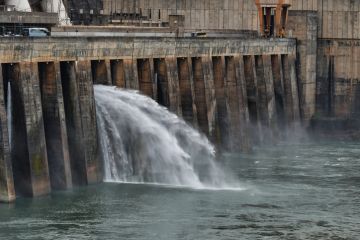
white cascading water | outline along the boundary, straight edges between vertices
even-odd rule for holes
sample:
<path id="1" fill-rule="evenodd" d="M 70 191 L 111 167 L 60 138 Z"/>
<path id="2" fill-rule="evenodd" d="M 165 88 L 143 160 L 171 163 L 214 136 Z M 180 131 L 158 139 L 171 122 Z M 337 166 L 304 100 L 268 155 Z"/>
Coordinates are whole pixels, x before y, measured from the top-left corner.
<path id="1" fill-rule="evenodd" d="M 11 86 L 10 82 L 8 82 L 7 97 L 7 118 L 8 116 L 7 124 L 8 128 L 9 144 L 9 149 L 11 152 L 12 130 L 12 101 L 11 90 Z"/>
<path id="2" fill-rule="evenodd" d="M 95 96 L 100 144 L 104 163 L 105 182 L 150 183 L 201 188 L 239 189 L 238 184 L 215 163 L 215 151 L 208 139 L 185 123 L 185 122 L 150 98 L 142 95 L 135 91 L 118 89 L 114 87 L 95 85 Z"/>

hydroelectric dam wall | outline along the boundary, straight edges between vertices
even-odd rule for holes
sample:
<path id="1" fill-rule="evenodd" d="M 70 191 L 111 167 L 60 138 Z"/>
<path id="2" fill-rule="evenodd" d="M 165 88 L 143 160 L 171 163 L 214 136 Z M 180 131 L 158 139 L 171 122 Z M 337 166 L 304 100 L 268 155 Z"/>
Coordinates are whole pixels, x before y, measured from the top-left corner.
<path id="1" fill-rule="evenodd" d="M 13 201 L 17 195 L 34 197 L 47 194 L 53 189 L 68 189 L 75 185 L 85 185 L 102 181 L 102 167 L 98 144 L 96 114 L 93 84 L 113 85 L 120 88 L 135 89 L 152 98 L 183 118 L 206 135 L 214 142 L 226 148 L 246 151 L 255 143 L 271 139 L 282 133 L 284 126 L 292 127 L 296 123 L 300 121 L 298 91 L 295 62 L 296 58 L 296 41 L 292 39 L 189 38 L 140 38 L 92 37 L 86 38 L 52 37 L 28 39 L 24 38 L 0 38 L 0 201 Z M 11 125 L 7 120 L 12 118 Z"/>

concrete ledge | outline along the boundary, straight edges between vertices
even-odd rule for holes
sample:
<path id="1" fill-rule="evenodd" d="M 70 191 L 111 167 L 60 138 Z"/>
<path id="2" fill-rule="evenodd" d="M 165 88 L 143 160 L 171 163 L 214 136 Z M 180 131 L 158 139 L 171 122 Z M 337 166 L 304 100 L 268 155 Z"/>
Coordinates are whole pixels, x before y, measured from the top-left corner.
<path id="1" fill-rule="evenodd" d="M 0 62 L 4 63 L 8 63 L 24 61 L 39 61 L 37 62 L 56 61 L 91 60 L 102 59 L 117 59 L 121 58 L 126 59 L 154 57 L 152 58 L 164 58 L 168 56 L 186 57 L 211 55 L 216 56 L 227 54 L 229 56 L 238 54 L 243 55 L 295 54 L 296 48 L 296 41 L 293 39 L 264 39 L 260 38 L 256 39 L 216 38 L 158 38 L 154 37 L 150 38 L 136 38 L 129 37 L 125 38 L 111 37 L 74 38 L 66 37 L 56 38 L 50 37 L 48 38 L 0 38 Z"/>

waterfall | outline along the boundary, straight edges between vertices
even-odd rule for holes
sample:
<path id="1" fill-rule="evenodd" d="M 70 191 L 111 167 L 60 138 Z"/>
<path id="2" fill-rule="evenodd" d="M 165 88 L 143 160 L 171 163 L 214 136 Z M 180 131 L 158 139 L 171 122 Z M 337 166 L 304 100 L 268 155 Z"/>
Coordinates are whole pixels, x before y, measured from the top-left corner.
<path id="1" fill-rule="evenodd" d="M 7 124 L 8 128 L 9 144 L 9 149 L 11 152 L 12 142 L 12 103 L 11 88 L 11 84 L 9 80 L 8 84 L 7 95 L 7 118 L 8 116 Z"/>
<path id="2" fill-rule="evenodd" d="M 135 91 L 118 89 L 114 87 L 95 85 L 95 97 L 100 145 L 104 163 L 104 181 L 109 182 L 150 183 L 190 187 L 195 188 L 240 188 L 234 179 L 222 170 L 215 161 L 215 149 L 205 136 L 192 128 L 181 119 L 148 97 L 141 95 Z"/>

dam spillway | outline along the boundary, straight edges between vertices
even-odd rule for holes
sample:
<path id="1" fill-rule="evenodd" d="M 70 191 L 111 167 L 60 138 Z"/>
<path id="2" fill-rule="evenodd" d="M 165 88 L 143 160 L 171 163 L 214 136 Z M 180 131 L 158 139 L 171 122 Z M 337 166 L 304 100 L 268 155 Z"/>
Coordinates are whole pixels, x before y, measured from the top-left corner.
<path id="1" fill-rule="evenodd" d="M 265 39 L 203 38 L 118 38 L 114 37 L 76 38 L 64 38 L 58 37 L 40 39 L 18 39 L 14 41 L 0 39 L 2 78 L 3 120 L 3 145 L 8 143 L 6 114 L 11 114 L 13 121 L 12 145 L 11 157 L 3 170 L 7 178 L 1 181 L 1 187 L 4 191 L 3 200 L 10 200 L 15 196 L 9 194 L 13 175 L 16 194 L 27 196 L 38 196 L 48 193 L 53 189 L 68 189 L 75 185 L 84 185 L 100 182 L 103 178 L 102 164 L 99 157 L 96 114 L 93 84 L 101 84 L 136 90 L 154 99 L 199 129 L 215 143 L 222 144 L 226 147 L 246 151 L 253 145 L 253 134 L 260 141 L 268 141 L 270 137 L 277 135 L 277 112 L 284 112 L 280 120 L 289 126 L 300 120 L 295 69 L 296 43 L 293 39 L 274 39 L 270 41 Z M 9 81 L 11 86 L 13 112 L 6 113 L 6 94 Z M 9 155 L 8 147 L 4 148 L 4 157 Z M 248 131 L 251 124 L 256 134 Z M 275 86 L 283 92 L 275 94 Z"/>

